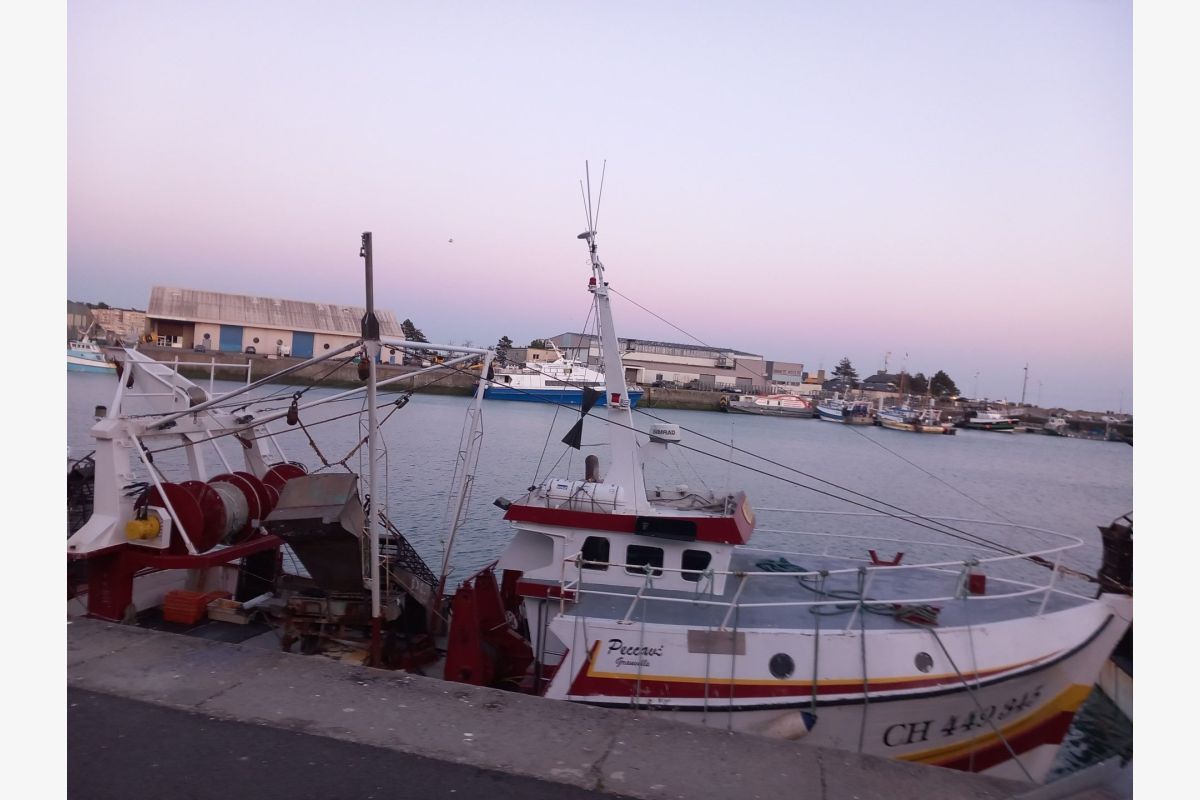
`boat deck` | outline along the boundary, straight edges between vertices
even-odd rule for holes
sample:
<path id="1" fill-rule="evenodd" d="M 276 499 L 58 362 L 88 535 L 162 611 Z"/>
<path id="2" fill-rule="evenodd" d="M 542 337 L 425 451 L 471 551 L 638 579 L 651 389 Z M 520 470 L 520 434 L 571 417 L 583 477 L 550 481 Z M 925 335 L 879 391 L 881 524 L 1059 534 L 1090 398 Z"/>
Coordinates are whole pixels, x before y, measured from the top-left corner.
<path id="1" fill-rule="evenodd" d="M 792 574 L 828 570 L 856 570 L 863 562 L 835 556 L 785 554 L 765 550 L 739 549 L 731 564 L 731 572 L 774 574 L 729 575 L 722 594 L 711 593 L 702 579 L 696 592 L 665 590 L 652 586 L 642 589 L 601 584 L 585 575 L 578 603 L 567 615 L 624 619 L 650 623 L 711 627 L 810 630 L 849 627 L 871 630 L 908 629 L 925 613 L 934 614 L 939 627 L 983 624 L 1036 616 L 1046 599 L 1045 613 L 1059 611 L 1085 604 L 1091 599 L 1060 591 L 1037 590 L 988 575 L 985 594 L 956 599 L 962 570 L 921 567 L 888 567 L 868 569 L 861 578 L 857 571 L 820 576 Z M 866 580 L 864 614 L 856 614 L 861 580 Z"/>

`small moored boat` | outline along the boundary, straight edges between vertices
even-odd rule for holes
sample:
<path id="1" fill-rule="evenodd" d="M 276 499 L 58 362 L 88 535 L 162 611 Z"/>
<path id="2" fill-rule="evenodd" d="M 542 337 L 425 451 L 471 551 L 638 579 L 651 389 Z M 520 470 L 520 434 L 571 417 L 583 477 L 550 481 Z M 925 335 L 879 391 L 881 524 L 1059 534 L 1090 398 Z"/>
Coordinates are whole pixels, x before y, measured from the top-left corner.
<path id="1" fill-rule="evenodd" d="M 816 404 L 816 411 L 821 419 L 849 424 L 871 424 L 872 419 L 870 403 L 861 399 L 853 401 L 834 397 L 821 400 Z"/>
<path id="2" fill-rule="evenodd" d="M 941 422 L 940 412 L 935 409 L 917 409 L 907 406 L 893 406 L 884 409 L 878 413 L 877 420 L 881 426 L 890 429 L 910 432 L 944 434 L 955 434 L 955 429 L 950 424 Z"/>
<path id="3" fill-rule="evenodd" d="M 728 400 L 723 396 L 721 403 L 723 410 L 728 412 L 790 417 L 813 418 L 816 414 L 813 403 L 808 399 L 788 394 L 772 394 L 768 395 L 738 395 L 734 400 Z"/>
<path id="4" fill-rule="evenodd" d="M 106 358 L 104 353 L 85 331 L 79 340 L 69 341 L 67 347 L 67 367 L 68 371 L 107 373 L 116 374 L 116 363 Z"/>
<path id="5" fill-rule="evenodd" d="M 972 409 L 967 411 L 964 418 L 955 424 L 958 427 L 979 430 L 1010 432 L 1014 432 L 1017 424 L 1017 420 L 1002 415 L 998 412 L 988 409 L 980 410 Z"/>

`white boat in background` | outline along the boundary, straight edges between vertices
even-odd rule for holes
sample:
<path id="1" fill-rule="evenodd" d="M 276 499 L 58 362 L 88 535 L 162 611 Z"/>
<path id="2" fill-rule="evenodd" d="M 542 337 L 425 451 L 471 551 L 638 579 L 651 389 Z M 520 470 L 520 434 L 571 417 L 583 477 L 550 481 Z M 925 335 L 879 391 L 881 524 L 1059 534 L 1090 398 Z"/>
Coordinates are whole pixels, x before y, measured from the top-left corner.
<path id="1" fill-rule="evenodd" d="M 956 423 L 956 427 L 990 431 L 1011 432 L 1015 431 L 1017 420 L 1004 416 L 998 412 L 989 409 L 981 410 L 972 409 L 967 411 L 963 419 Z"/>
<path id="2" fill-rule="evenodd" d="M 791 394 L 772 394 L 768 395 L 738 395 L 732 400 L 721 397 L 721 408 L 727 412 L 789 417 L 812 418 L 816 416 L 815 406 L 811 400 Z"/>
<path id="3" fill-rule="evenodd" d="M 1051 416 L 1047 422 L 1043 426 L 1043 432 L 1047 434 L 1058 436 L 1067 436 L 1069 430 L 1067 421 L 1064 418 L 1056 416 Z"/>
<path id="4" fill-rule="evenodd" d="M 484 399 L 556 403 L 578 406 L 582 405 L 585 387 L 600 393 L 596 406 L 607 405 L 607 397 L 604 393 L 605 380 L 603 372 L 589 367 L 576 360 L 566 358 L 557 348 L 553 348 L 558 357 L 552 361 L 531 361 L 519 366 L 496 369 L 484 391 Z M 627 399 L 634 408 L 644 393 L 640 388 L 631 387 Z"/>
<path id="5" fill-rule="evenodd" d="M 107 358 L 104 353 L 94 341 L 89 338 L 88 333 L 84 331 L 79 340 L 69 341 L 67 347 L 67 367 L 68 371 L 107 373 L 116 374 L 116 363 Z"/>

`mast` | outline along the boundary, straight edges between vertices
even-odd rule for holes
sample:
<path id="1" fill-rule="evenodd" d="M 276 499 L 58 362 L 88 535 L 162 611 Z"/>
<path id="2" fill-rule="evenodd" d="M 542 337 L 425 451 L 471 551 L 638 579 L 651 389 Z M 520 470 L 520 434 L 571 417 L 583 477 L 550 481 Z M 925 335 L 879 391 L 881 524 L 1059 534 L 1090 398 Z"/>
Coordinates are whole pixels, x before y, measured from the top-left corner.
<path id="1" fill-rule="evenodd" d="M 604 267 L 598 256 L 594 230 L 588 230 L 577 237 L 587 242 L 593 274 L 588 287 L 595 297 L 606 389 L 606 403 L 604 410 L 610 423 L 608 427 L 612 463 L 603 482 L 623 487 L 624 491 L 617 504 L 638 514 L 649 510 L 645 487 L 642 461 L 632 421 L 631 407 L 611 311 L 608 285 L 604 278 Z"/>
<path id="2" fill-rule="evenodd" d="M 378 525 L 379 505 L 377 490 L 378 437 L 377 426 L 377 381 L 376 360 L 381 351 L 379 323 L 374 311 L 372 233 L 364 232 L 361 237 L 360 256 L 365 259 L 366 311 L 362 320 L 362 333 L 369 367 L 367 396 L 368 400 L 368 485 L 369 507 L 367 532 L 370 540 L 370 579 L 372 610 L 372 663 L 379 663 L 381 637 L 380 548 Z"/>
<path id="3" fill-rule="evenodd" d="M 1028 381 L 1028 363 L 1025 364 L 1024 371 L 1024 375 L 1021 398 L 1021 406 L 1025 405 L 1027 383 Z"/>

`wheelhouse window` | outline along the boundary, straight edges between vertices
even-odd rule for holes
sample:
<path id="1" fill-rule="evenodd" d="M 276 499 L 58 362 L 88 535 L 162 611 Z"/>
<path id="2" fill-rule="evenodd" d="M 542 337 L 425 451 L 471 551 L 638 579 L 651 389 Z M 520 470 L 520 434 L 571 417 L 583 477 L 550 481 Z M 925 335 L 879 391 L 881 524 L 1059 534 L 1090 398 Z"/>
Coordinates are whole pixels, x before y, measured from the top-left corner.
<path id="1" fill-rule="evenodd" d="M 648 573 L 655 576 L 661 575 L 664 561 L 664 552 L 661 548 L 638 545 L 629 545 L 626 554 L 626 570 L 627 574 L 642 575 Z"/>
<path id="2" fill-rule="evenodd" d="M 700 581 L 700 572 L 707 569 L 711 562 L 711 553 L 703 550 L 690 550 L 684 550 L 681 562 L 683 580 L 694 582 Z"/>
<path id="3" fill-rule="evenodd" d="M 603 562 L 601 563 L 583 563 L 581 568 L 603 571 L 609 568 L 610 542 L 606 537 L 589 536 L 585 539 L 581 551 L 583 562 Z"/>

